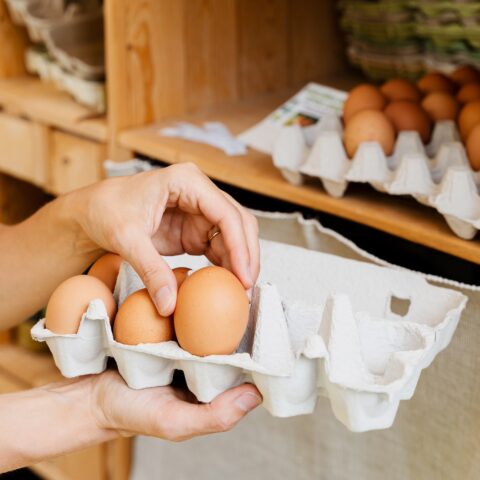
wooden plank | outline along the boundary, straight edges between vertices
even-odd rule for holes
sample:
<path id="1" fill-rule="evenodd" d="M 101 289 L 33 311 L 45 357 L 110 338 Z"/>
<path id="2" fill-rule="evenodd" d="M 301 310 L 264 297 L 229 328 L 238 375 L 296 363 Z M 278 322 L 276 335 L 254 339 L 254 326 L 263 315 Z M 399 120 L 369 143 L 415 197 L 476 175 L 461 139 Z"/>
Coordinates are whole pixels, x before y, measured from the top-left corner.
<path id="1" fill-rule="evenodd" d="M 111 480 L 129 480 L 130 476 L 131 462 L 133 442 L 130 438 L 121 437 L 107 444 L 107 458 L 108 478 Z"/>
<path id="2" fill-rule="evenodd" d="M 80 138 L 58 131 L 54 131 L 52 135 L 50 165 L 50 178 L 47 186 L 47 190 L 57 195 L 61 195 L 101 180 L 103 176 L 103 161 L 105 161 L 107 156 L 107 149 L 105 144 L 98 143 Z"/>
<path id="3" fill-rule="evenodd" d="M 105 445 L 99 445 L 41 462 L 31 467 L 37 473 L 51 480 L 106 480 L 106 464 Z"/>
<path id="4" fill-rule="evenodd" d="M 34 353 L 20 347 L 13 345 L 6 345 L 0 348 L 0 373 L 13 379 L 24 388 L 30 388 L 61 380 L 63 377 L 55 365 L 51 355 L 44 353 Z"/>
<path id="5" fill-rule="evenodd" d="M 0 331 L 0 345 L 10 343 L 12 340 L 12 331 L 10 330 L 6 330 L 8 331 Z"/>
<path id="6" fill-rule="evenodd" d="M 338 23 L 338 3 L 333 0 L 290 0 L 290 11 L 289 18 L 290 26 L 289 49 L 289 85 L 303 84 L 317 78 L 331 76 L 345 70 L 346 62 L 342 37 Z"/>
<path id="7" fill-rule="evenodd" d="M 0 80 L 0 106 L 7 112 L 40 122 L 99 141 L 107 141 L 107 125 L 105 117 L 92 115 L 92 110 L 79 104 L 66 93 L 56 89 L 53 85 L 46 83 L 35 77 L 24 76 L 11 79 Z"/>
<path id="8" fill-rule="evenodd" d="M 28 183 L 0 173 L 0 224 L 14 224 L 23 220 L 35 212 L 38 208 L 52 198 L 47 195 L 43 191 Z"/>
<path id="9" fill-rule="evenodd" d="M 28 39 L 25 31 L 13 24 L 9 14 L 4 0 L 0 0 L 0 78 L 7 78 L 25 74 L 24 52 L 28 43 Z"/>
<path id="10" fill-rule="evenodd" d="M 258 95 L 286 88 L 288 84 L 288 43 L 289 39 L 288 32 L 288 0 L 238 0 L 238 9 L 240 94 L 242 98 L 251 98 Z"/>
<path id="11" fill-rule="evenodd" d="M 10 174 L 39 186 L 44 186 L 47 178 L 47 153 L 49 132 L 47 128 L 42 125 L 33 123 L 16 117 L 0 113 L 0 143 L 2 147 L 0 154 L 0 169 L 4 172 Z"/>
<path id="12" fill-rule="evenodd" d="M 185 95 L 187 99 L 186 111 L 196 111 L 200 108 L 211 107 L 238 99 L 237 68 L 237 35 L 236 0 L 189 0 L 185 11 L 185 59 L 186 76 Z"/>
<path id="13" fill-rule="evenodd" d="M 9 375 L 2 374 L 2 372 L 0 372 L 0 394 L 12 393 L 23 389 L 25 387 L 24 386 Z"/>
<path id="14" fill-rule="evenodd" d="M 273 165 L 270 157 L 253 150 L 243 157 L 228 157 L 219 150 L 209 146 L 173 138 L 161 137 L 158 133 L 161 128 L 172 123 L 166 122 L 124 132 L 119 137 L 120 144 L 139 153 L 170 163 L 195 162 L 211 178 L 248 190 L 342 217 L 386 232 L 425 246 L 480 264 L 480 240 L 467 241 L 456 237 L 447 226 L 443 218 L 433 209 L 421 205 L 410 198 L 380 194 L 369 187 L 363 188 L 357 185 L 352 185 L 343 199 L 334 198 L 325 193 L 319 182 L 313 182 L 304 186 L 295 186 L 288 184 Z M 171 119 L 177 121 L 201 122 L 211 120 L 223 121 L 234 133 L 239 133 L 265 116 L 278 103 L 268 106 L 257 103 L 245 104 L 206 114 L 188 115 Z"/>

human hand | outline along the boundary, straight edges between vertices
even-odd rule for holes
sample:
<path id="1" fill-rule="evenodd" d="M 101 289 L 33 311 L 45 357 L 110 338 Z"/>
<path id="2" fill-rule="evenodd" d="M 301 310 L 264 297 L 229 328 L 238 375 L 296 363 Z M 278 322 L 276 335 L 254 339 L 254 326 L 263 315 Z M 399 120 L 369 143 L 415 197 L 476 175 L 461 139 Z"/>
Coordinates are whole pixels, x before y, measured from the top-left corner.
<path id="1" fill-rule="evenodd" d="M 143 280 L 160 313 L 165 316 L 170 315 L 175 308 L 177 287 L 174 275 L 160 255 L 173 255 L 185 253 L 196 255 L 204 254 L 212 262 L 230 269 L 247 289 L 253 286 L 259 271 L 258 225 L 255 218 L 234 200 L 215 186 L 195 165 L 185 163 L 132 176 L 107 180 L 78 191 L 71 194 L 71 208 L 75 210 L 74 216 L 88 239 L 105 250 L 117 253 L 130 263 Z M 215 225 L 222 232 L 209 243 L 208 234 Z"/>
<path id="2" fill-rule="evenodd" d="M 254 385 L 244 384 L 220 394 L 210 404 L 199 404 L 191 401 L 193 396 L 187 392 L 169 386 L 135 390 L 129 388 L 117 372 L 107 371 L 100 375 L 91 377 L 92 387 L 92 403 L 97 424 L 101 429 L 114 430 L 119 434 L 127 436 L 138 434 L 153 436 L 172 441 L 182 441 L 196 436 L 226 431 L 232 428 L 249 412 L 262 402 L 261 396 Z"/>

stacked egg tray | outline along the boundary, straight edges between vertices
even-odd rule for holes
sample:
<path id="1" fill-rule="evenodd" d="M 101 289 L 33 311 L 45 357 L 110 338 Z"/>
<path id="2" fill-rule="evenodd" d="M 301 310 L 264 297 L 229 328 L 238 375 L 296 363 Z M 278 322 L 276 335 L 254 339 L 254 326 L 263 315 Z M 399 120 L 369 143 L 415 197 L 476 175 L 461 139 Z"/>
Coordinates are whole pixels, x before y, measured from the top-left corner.
<path id="1" fill-rule="evenodd" d="M 318 135 L 310 149 L 302 130 L 298 125 L 281 127 L 273 144 L 272 156 L 274 164 L 291 184 L 300 185 L 309 177 L 320 179 L 326 191 L 334 197 L 342 197 L 350 182 L 368 183 L 379 191 L 394 195 L 410 195 L 423 204 L 434 208 L 443 215 L 446 221 L 455 234 L 464 239 L 472 239 L 480 228 L 480 174 L 471 169 L 463 144 L 459 140 L 459 134 L 453 121 L 436 122 L 430 143 L 424 146 L 417 132 L 400 132 L 395 143 L 393 154 L 387 158 L 378 142 L 366 142 L 360 145 L 354 157 L 348 158 L 342 140 L 342 125 L 337 116 L 323 117 L 316 131 Z"/>
<path id="2" fill-rule="evenodd" d="M 252 298 L 248 327 L 237 351 L 233 355 L 192 356 L 173 341 L 156 344 L 126 345 L 115 342 L 103 303 L 99 300 L 92 301 L 82 319 L 78 333 L 74 335 L 57 335 L 46 329 L 41 319 L 32 330 L 33 339 L 47 343 L 61 372 L 67 377 L 100 373 L 105 369 L 108 356 L 115 358 L 120 373 L 130 387 L 136 389 L 170 385 L 175 370 L 183 370 L 189 390 L 202 402 L 209 402 L 225 390 L 246 382 L 254 383 L 263 396 L 263 405 L 273 416 L 286 417 L 313 413 L 319 395 L 328 397 L 334 414 L 348 429 L 359 432 L 387 428 L 393 424 L 401 400 L 412 398 L 421 373 L 450 342 L 467 301 L 465 296 L 456 291 L 431 285 L 419 274 L 348 259 L 285 244 L 261 240 L 261 273 Z M 124 263 L 121 267 L 114 295 L 120 306 L 128 295 L 144 286 L 130 265 Z M 165 258 L 172 268 L 184 266 L 196 269 L 208 265 L 206 257 L 181 256 Z"/>
<path id="3" fill-rule="evenodd" d="M 58 89 L 68 92 L 78 102 L 94 110 L 98 113 L 105 113 L 106 109 L 106 90 L 105 83 L 101 81 L 86 80 L 69 72 L 61 67 L 48 52 L 45 48 L 37 45 L 27 48 L 25 55 L 25 61 L 27 72 L 38 75 L 42 80 L 53 83 Z"/>
<path id="4" fill-rule="evenodd" d="M 423 42 L 416 37 L 416 29 L 414 12 L 409 5 L 408 1 L 358 1 L 346 0 L 340 3 L 341 13 L 341 25 L 347 36 L 347 53 L 349 60 L 371 78 L 380 80 L 395 76 L 400 76 L 415 79 L 424 71 L 422 56 Z"/>
<path id="5" fill-rule="evenodd" d="M 430 39 L 437 44 L 448 46 L 448 44 L 457 41 L 462 41 L 467 43 L 471 47 L 476 48 L 480 48 L 480 4 L 475 1 L 447 1 L 435 2 L 413 1 L 409 4 L 416 9 L 416 30 L 419 35 Z"/>

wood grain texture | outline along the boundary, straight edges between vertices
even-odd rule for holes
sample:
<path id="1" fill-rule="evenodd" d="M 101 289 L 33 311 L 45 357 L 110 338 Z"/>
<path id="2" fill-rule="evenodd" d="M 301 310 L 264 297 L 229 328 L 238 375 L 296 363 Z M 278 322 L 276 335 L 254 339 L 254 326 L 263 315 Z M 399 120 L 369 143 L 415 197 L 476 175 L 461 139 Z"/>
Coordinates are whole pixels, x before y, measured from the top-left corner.
<path id="1" fill-rule="evenodd" d="M 289 0 L 238 0 L 239 56 L 240 92 L 243 99 L 288 87 L 288 47 L 290 38 L 289 31 Z"/>
<path id="2" fill-rule="evenodd" d="M 238 96 L 237 26 L 236 7 L 236 0 L 224 0 L 220 2 L 213 0 L 187 1 L 185 11 L 185 55 L 186 79 L 185 92 L 187 102 L 186 111 L 195 111 L 201 108 L 211 107 L 236 100 Z"/>
<path id="3" fill-rule="evenodd" d="M 77 103 L 66 93 L 60 91 L 53 86 L 34 77 L 26 76 L 0 80 L 0 105 L 6 112 L 33 120 L 96 140 L 107 142 L 107 125 L 105 117 L 99 116 L 92 116 L 91 110 Z"/>
<path id="4" fill-rule="evenodd" d="M 0 331 L 0 345 L 10 343 L 12 340 L 12 334 L 11 330 L 6 330 L 8 331 Z"/>
<path id="5" fill-rule="evenodd" d="M 42 125 L 33 123 L 13 116 L 0 113 L 0 145 L 2 145 L 0 153 L 0 169 L 4 172 L 39 186 L 45 186 L 47 177 L 47 159 L 48 129 Z"/>
<path id="6" fill-rule="evenodd" d="M 452 233 L 441 216 L 433 209 L 421 205 L 409 198 L 380 194 L 369 187 L 351 186 L 344 198 L 334 198 L 325 193 L 319 182 L 313 182 L 303 186 L 295 186 L 287 183 L 273 165 L 270 157 L 250 149 L 248 155 L 240 157 L 228 157 L 219 150 L 209 146 L 183 140 L 158 136 L 158 130 L 172 122 L 166 122 L 124 132 L 120 136 L 121 144 L 135 151 L 169 163 L 194 162 L 211 178 L 248 190 L 328 213 L 360 223 L 434 249 L 480 264 L 480 243 L 478 239 L 471 241 L 462 240 Z M 172 118 L 176 121 L 189 121 L 197 123 L 214 119 L 222 121 L 235 133 L 239 133 L 259 120 L 272 110 L 273 106 L 278 104 L 252 102 L 207 114 L 189 115 Z"/>
<path id="7" fill-rule="evenodd" d="M 109 480 L 129 480 L 130 476 L 131 463 L 132 459 L 132 439 L 128 438 L 120 438 L 111 442 L 106 445 L 107 449 L 107 460 L 108 476 Z"/>
<path id="8" fill-rule="evenodd" d="M 103 163 L 106 159 L 107 155 L 107 149 L 106 145 L 79 138 L 69 134 L 58 131 L 53 131 L 49 164 L 49 179 L 46 189 L 56 195 L 61 195 L 96 182 L 101 180 L 103 176 Z"/>
<path id="9" fill-rule="evenodd" d="M 14 224 L 23 220 L 32 214 L 45 203 L 52 198 L 43 191 L 29 183 L 25 182 L 4 174 L 0 174 L 0 223 L 7 224 Z"/>
<path id="10" fill-rule="evenodd" d="M 333 1 L 303 0 L 291 0 L 289 13 L 290 27 L 289 58 L 289 85 L 305 84 L 313 79 L 323 78 L 337 74 L 346 69 L 346 61 L 342 39 L 342 35 L 339 30 L 338 21 L 337 3 Z"/>
<path id="11" fill-rule="evenodd" d="M 0 78 L 7 78 L 25 74 L 24 54 L 28 41 L 25 30 L 13 24 L 10 17 L 4 0 L 0 0 Z"/>

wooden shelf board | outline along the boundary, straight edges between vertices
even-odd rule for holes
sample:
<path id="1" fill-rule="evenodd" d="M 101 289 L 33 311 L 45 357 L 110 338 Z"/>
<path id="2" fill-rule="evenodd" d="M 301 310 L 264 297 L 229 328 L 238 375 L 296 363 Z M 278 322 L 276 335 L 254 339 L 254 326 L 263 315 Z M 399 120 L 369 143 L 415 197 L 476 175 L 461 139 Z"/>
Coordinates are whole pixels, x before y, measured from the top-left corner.
<path id="1" fill-rule="evenodd" d="M 0 80 L 0 107 L 9 112 L 76 134 L 98 141 L 107 142 L 107 122 L 105 116 L 100 116 L 75 101 L 66 93 L 59 90 L 52 85 L 32 76 L 25 76 Z"/>
<path id="2" fill-rule="evenodd" d="M 58 381 L 63 378 L 57 367 L 55 365 L 52 356 L 48 353 L 37 353 L 26 350 L 25 348 L 14 345 L 2 345 L 0 349 L 0 376 L 8 378 L 13 382 L 18 385 L 19 389 L 24 389 L 36 387 L 49 383 Z"/>
<path id="3" fill-rule="evenodd" d="M 225 123 L 234 134 L 238 134 L 264 117 L 288 97 L 284 96 L 282 100 L 274 96 L 259 101 L 230 106 L 223 109 L 172 118 L 160 123 L 121 132 L 118 138 L 120 145 L 131 150 L 168 163 L 195 162 L 209 177 L 231 185 L 303 206 L 332 214 L 372 227 L 419 244 L 480 264 L 480 240 L 466 241 L 455 236 L 446 224 L 442 216 L 433 209 L 421 205 L 411 198 L 381 194 L 368 187 L 351 184 L 344 198 L 334 198 L 325 193 L 319 182 L 312 182 L 303 186 L 295 186 L 288 184 L 273 165 L 270 157 L 251 149 L 246 156 L 228 157 L 219 150 L 209 146 L 180 139 L 159 136 L 159 130 L 166 126 L 170 126 L 176 121 L 186 121 L 199 124 L 205 121 L 220 121 Z"/>

